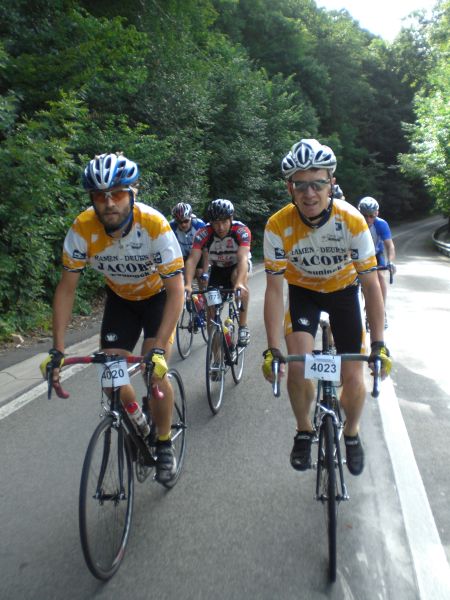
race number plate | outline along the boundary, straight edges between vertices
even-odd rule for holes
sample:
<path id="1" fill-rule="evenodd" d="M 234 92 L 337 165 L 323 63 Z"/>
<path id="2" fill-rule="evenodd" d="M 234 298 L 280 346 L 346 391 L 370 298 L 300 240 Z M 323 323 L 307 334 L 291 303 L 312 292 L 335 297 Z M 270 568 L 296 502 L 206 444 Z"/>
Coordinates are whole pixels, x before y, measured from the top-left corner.
<path id="1" fill-rule="evenodd" d="M 305 379 L 317 379 L 331 381 L 340 381 L 341 373 L 341 357 L 333 355 L 312 355 L 308 354 L 305 358 Z"/>
<path id="2" fill-rule="evenodd" d="M 220 291 L 215 289 L 216 290 L 210 290 L 205 293 L 207 305 L 209 306 L 213 306 L 222 304 L 222 297 Z"/>
<path id="3" fill-rule="evenodd" d="M 130 380 L 127 368 L 127 363 L 124 361 L 113 361 L 98 365 L 98 369 L 101 386 L 104 388 L 119 387 L 130 383 Z"/>

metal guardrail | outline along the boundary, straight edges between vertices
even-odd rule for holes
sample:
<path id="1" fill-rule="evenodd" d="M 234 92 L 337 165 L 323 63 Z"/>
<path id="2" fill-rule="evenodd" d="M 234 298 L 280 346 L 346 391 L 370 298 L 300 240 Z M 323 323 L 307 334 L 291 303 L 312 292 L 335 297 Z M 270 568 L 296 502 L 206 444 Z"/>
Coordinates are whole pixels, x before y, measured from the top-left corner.
<path id="1" fill-rule="evenodd" d="M 432 238 L 434 245 L 437 250 L 445 255 L 450 257 L 450 243 L 439 240 L 439 238 L 444 232 L 448 232 L 448 224 L 445 224 L 437 229 L 433 234 Z"/>

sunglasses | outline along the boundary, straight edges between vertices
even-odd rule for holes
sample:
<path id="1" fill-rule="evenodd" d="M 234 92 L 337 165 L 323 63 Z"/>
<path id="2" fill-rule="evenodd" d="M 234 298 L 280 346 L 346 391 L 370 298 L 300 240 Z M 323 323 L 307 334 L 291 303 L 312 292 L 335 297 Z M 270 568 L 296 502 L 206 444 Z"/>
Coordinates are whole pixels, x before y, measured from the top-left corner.
<path id="1" fill-rule="evenodd" d="M 321 191 L 330 183 L 330 179 L 325 180 L 321 179 L 320 180 L 304 181 L 293 181 L 291 182 L 295 190 L 302 193 L 308 192 L 307 191 L 310 186 L 315 192 Z"/>
<path id="2" fill-rule="evenodd" d="M 367 214 L 363 213 L 364 217 L 367 218 L 374 219 L 376 218 L 376 214 Z"/>
<path id="3" fill-rule="evenodd" d="M 180 221 L 179 219 L 177 222 L 179 224 L 186 224 L 190 223 L 190 219 L 185 219 Z"/>
<path id="4" fill-rule="evenodd" d="M 111 200 L 114 202 L 118 202 L 122 199 L 120 195 L 124 192 L 130 192 L 132 188 L 126 187 L 127 188 L 122 188 L 112 191 L 95 191 L 91 193 L 93 200 L 97 202 L 106 202 L 107 200 Z"/>

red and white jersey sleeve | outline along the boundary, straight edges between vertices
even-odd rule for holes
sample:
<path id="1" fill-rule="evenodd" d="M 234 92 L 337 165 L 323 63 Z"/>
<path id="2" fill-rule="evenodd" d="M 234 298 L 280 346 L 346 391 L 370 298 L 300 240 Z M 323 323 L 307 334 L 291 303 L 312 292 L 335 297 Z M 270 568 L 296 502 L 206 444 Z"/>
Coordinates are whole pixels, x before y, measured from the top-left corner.
<path id="1" fill-rule="evenodd" d="M 170 277 L 182 271 L 184 265 L 179 244 L 166 218 L 156 210 L 141 203 L 135 203 L 133 210 L 133 224 L 128 234 L 120 239 L 109 237 L 98 219 L 92 207 L 80 214 L 74 222 L 65 239 L 63 251 L 63 267 L 70 271 L 81 271 L 88 265 L 104 275 L 110 288 L 122 298 L 133 300 L 141 300 L 151 297 L 163 288 L 162 279 Z"/>
<path id="2" fill-rule="evenodd" d="M 358 273 L 377 265 L 372 237 L 364 219 L 360 212 L 347 202 L 342 200 L 334 200 L 330 218 L 325 224 L 316 229 L 310 228 L 301 220 L 296 207 L 292 204 L 286 206 L 272 216 L 266 225 L 264 237 L 264 251 L 265 269 L 267 273 L 283 275 L 290 284 L 325 293 L 343 289 L 354 282 Z"/>

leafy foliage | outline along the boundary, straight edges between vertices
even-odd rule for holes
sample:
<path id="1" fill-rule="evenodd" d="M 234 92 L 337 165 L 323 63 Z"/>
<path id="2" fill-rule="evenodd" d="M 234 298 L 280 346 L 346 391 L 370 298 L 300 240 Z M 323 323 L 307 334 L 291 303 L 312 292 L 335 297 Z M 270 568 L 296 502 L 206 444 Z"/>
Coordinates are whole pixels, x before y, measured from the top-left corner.
<path id="1" fill-rule="evenodd" d="M 384 217 L 412 215 L 430 205 L 430 193 L 436 200 L 436 208 L 449 211 L 446 181 L 449 158 L 448 0 L 440 0 L 431 22 L 419 13 L 391 46 L 359 27 L 346 11 L 326 12 L 310 0 L 135 0 L 124 3 L 116 0 L 20 0 L 0 7 L 0 173 L 3 183 L 3 201 L 0 207 L 0 337 L 19 329 L 47 326 L 53 292 L 59 276 L 62 242 L 71 221 L 88 201 L 79 184 L 82 167 L 96 153 L 120 150 L 141 165 L 140 199 L 167 214 L 178 200 L 189 201 L 200 215 L 213 197 L 229 197 L 235 205 L 238 218 L 251 223 L 256 255 L 260 250 L 262 232 L 268 216 L 286 202 L 286 187 L 280 176 L 280 160 L 300 137 L 316 137 L 332 146 L 338 157 L 337 177 L 348 199 L 354 203 L 367 193 L 381 199 Z M 77 310 L 88 311 L 91 299 L 103 285 L 97 275 L 87 271 L 78 292 Z"/>

